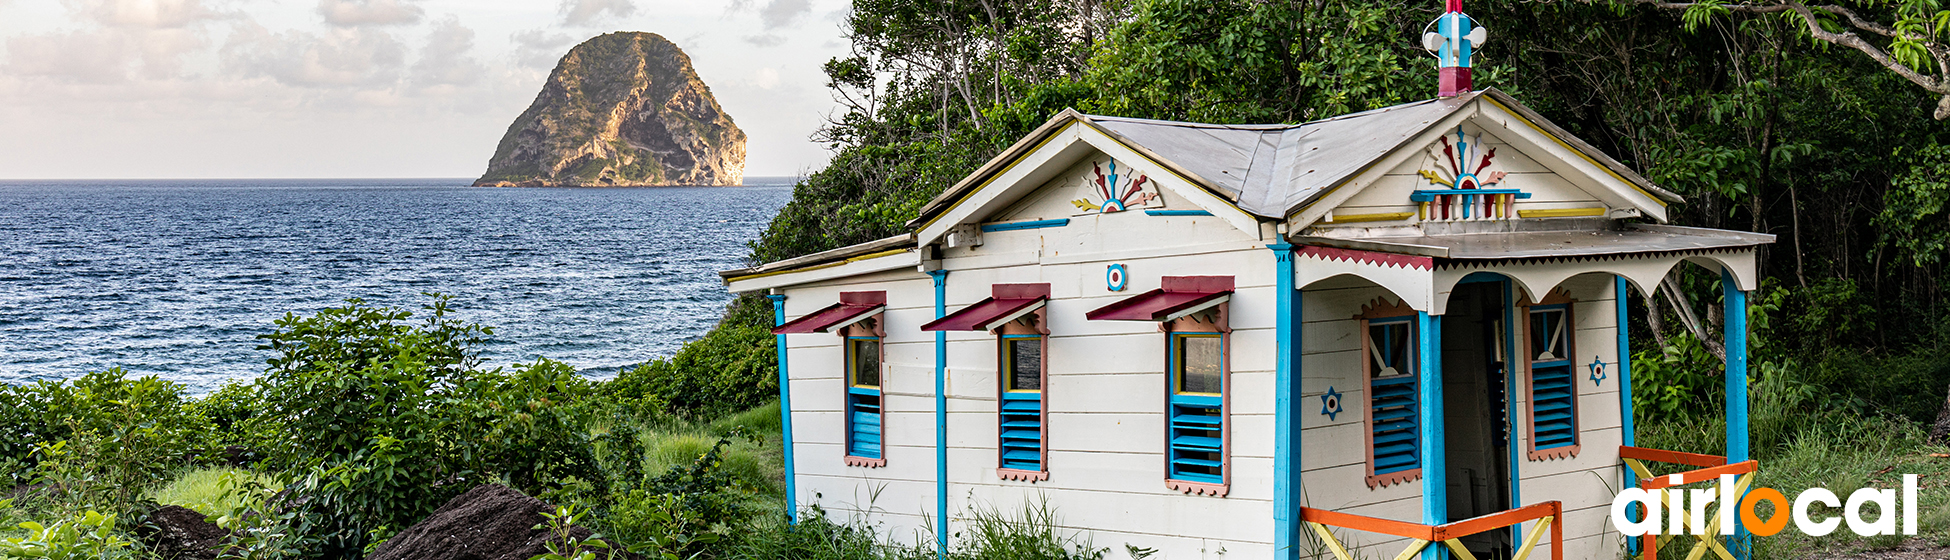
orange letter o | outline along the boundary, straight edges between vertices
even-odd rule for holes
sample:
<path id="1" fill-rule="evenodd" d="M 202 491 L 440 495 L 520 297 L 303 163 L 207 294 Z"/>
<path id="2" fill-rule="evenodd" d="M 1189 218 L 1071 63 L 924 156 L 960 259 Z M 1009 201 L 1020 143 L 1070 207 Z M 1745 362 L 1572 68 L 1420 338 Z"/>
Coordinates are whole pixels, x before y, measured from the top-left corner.
<path id="1" fill-rule="evenodd" d="M 1749 492 L 1740 503 L 1740 515 L 1742 524 L 1756 536 L 1772 536 L 1779 533 L 1788 525 L 1791 515 L 1787 500 L 1782 493 L 1772 488 L 1763 487 Z M 1775 511 L 1771 519 L 1764 522 L 1758 518 L 1756 504 L 1764 500 L 1774 503 Z"/>

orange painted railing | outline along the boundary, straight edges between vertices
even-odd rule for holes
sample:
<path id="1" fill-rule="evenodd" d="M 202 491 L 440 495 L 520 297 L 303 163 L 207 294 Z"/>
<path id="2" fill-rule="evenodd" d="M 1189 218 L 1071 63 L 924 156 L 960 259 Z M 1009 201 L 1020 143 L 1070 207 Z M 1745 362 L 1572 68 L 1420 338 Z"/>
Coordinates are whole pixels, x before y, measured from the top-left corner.
<path id="1" fill-rule="evenodd" d="M 1412 557 L 1433 543 L 1441 542 L 1462 560 L 1476 559 L 1459 540 L 1465 537 L 1534 520 L 1541 521 L 1529 532 L 1512 560 L 1526 560 L 1548 530 L 1552 560 L 1563 560 L 1561 523 L 1562 505 L 1557 500 L 1441 525 L 1425 525 L 1303 507 L 1300 516 L 1334 553 L 1340 560 L 1354 560 L 1346 547 L 1333 535 L 1328 526 L 1408 538 L 1414 542 L 1395 559 L 1404 560 Z"/>
<path id="2" fill-rule="evenodd" d="M 1639 487 L 1649 491 L 1657 491 L 1661 502 L 1667 508 L 1671 507 L 1670 489 L 1683 485 L 1715 481 L 1722 475 L 1736 475 L 1730 496 L 1742 496 L 1751 485 L 1759 463 L 1753 460 L 1731 464 L 1722 456 L 1686 453 L 1626 446 L 1620 446 L 1620 459 L 1639 476 Z M 1724 560 L 1738 560 L 1717 538 L 1721 515 L 1709 514 L 1710 522 L 1695 531 L 1691 520 L 1681 515 L 1681 529 L 1697 535 L 1682 535 L 1668 527 L 1667 534 L 1648 534 L 1641 537 L 1641 559 L 1658 559 L 1658 548 L 1683 536 L 1693 536 L 1699 540 L 1686 557 L 1697 560 L 1709 551 Z M 1700 467 L 1694 470 L 1657 476 L 1645 465 L 1645 461 Z M 1646 513 L 1640 508 L 1639 516 Z M 1714 504 L 1723 508 L 1726 504 Z"/>

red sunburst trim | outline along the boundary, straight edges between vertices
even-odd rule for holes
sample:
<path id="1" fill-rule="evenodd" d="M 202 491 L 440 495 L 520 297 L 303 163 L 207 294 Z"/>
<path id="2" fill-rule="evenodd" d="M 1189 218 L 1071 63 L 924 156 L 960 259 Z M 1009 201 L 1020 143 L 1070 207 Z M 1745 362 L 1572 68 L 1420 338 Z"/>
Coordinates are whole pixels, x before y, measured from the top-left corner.
<path id="1" fill-rule="evenodd" d="M 1198 495 L 1209 495 L 1219 497 L 1225 497 L 1229 491 L 1229 485 L 1192 482 L 1173 480 L 1166 480 L 1167 486 L 1171 490 L 1187 494 Z"/>
<path id="2" fill-rule="evenodd" d="M 850 466 L 872 468 L 878 468 L 885 467 L 887 461 L 883 458 L 877 459 L 849 456 L 844 457 L 846 466 Z"/>
<path id="3" fill-rule="evenodd" d="M 1427 270 L 1433 268 L 1433 259 L 1429 257 L 1407 255 L 1316 246 L 1302 246 L 1297 253 L 1302 256 L 1312 256 L 1323 259 L 1339 261 L 1352 261 L 1379 266 L 1409 267 Z"/>

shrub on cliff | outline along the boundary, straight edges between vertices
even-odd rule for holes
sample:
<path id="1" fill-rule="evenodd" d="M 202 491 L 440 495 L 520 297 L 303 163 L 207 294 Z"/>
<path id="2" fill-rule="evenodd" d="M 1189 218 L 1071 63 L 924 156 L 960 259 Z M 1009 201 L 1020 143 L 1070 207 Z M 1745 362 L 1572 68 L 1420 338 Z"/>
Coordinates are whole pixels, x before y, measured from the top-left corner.
<path id="1" fill-rule="evenodd" d="M 692 419 L 712 418 L 756 407 L 776 397 L 777 389 L 776 350 L 768 327 L 772 324 L 771 304 L 762 298 L 748 295 L 733 301 L 719 325 L 704 337 L 686 345 L 670 358 L 656 360 L 625 372 L 603 386 L 602 393 L 616 399 L 654 399 L 672 413 Z"/>

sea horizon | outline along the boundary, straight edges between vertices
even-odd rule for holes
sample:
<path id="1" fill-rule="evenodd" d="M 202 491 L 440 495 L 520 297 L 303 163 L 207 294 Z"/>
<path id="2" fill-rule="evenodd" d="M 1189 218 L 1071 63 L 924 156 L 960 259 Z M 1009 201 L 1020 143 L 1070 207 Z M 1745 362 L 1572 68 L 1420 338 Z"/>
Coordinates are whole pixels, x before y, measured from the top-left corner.
<path id="1" fill-rule="evenodd" d="M 453 296 L 455 317 L 497 328 L 493 341 L 480 349 L 485 363 L 502 367 L 549 357 L 598 378 L 626 367 L 667 356 L 714 326 L 730 298 L 715 272 L 744 266 L 747 246 L 791 195 L 790 182 L 736 186 L 476 188 L 459 179 L 70 179 L 66 180 L 0 180 L 0 233 L 15 241 L 0 249 L 0 280 L 10 287 L 0 295 L 0 384 L 71 378 L 114 367 L 184 383 L 196 395 L 214 389 L 227 380 L 259 376 L 269 355 L 255 346 L 285 313 L 308 315 L 351 298 L 417 311 L 433 291 Z"/>

